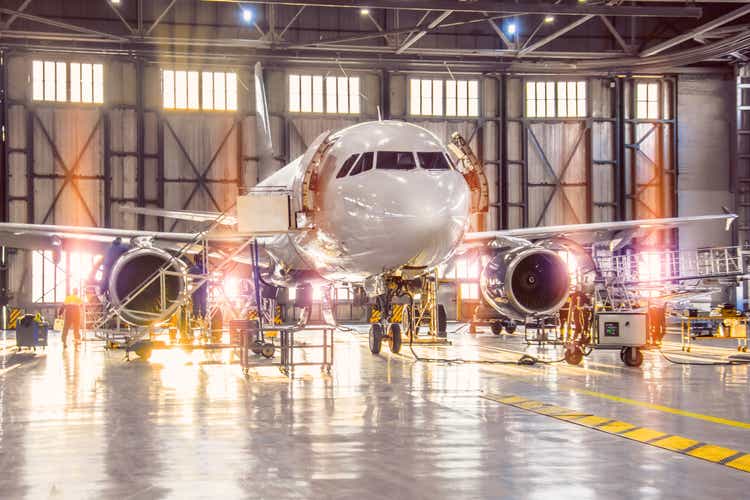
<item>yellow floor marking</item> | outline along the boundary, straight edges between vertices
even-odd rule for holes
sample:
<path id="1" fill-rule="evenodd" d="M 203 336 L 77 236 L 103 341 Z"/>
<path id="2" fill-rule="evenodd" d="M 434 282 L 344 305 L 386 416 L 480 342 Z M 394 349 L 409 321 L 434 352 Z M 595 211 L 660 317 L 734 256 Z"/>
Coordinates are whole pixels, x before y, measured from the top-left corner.
<path id="1" fill-rule="evenodd" d="M 689 455 L 715 462 L 719 462 L 738 453 L 739 451 L 719 446 L 711 445 L 705 445 L 688 452 Z"/>
<path id="2" fill-rule="evenodd" d="M 558 415 L 577 413 L 572 410 L 565 408 L 553 405 L 549 405 L 544 407 L 536 409 L 536 411 L 545 415 L 553 416 Z"/>
<path id="3" fill-rule="evenodd" d="M 747 472 L 750 472 L 750 453 L 743 456 L 733 460 L 725 464 L 726 465 L 733 468 Z"/>
<path id="4" fill-rule="evenodd" d="M 549 411 L 553 408 L 565 411 L 565 408 L 557 407 L 518 396 L 495 396 L 485 393 L 481 397 L 560 420 L 566 421 L 593 429 L 685 455 L 722 465 L 746 472 L 750 472 L 750 454 L 737 455 L 741 453 L 736 450 L 716 445 L 708 444 L 680 436 L 667 434 L 653 429 L 643 428 L 639 429 L 630 423 L 584 413 L 574 412 L 563 414 L 554 414 Z M 734 456 L 738 456 L 725 464 L 721 462 Z"/>
<path id="5" fill-rule="evenodd" d="M 668 449 L 675 451 L 682 451 L 695 445 L 700 443 L 697 441 L 679 436 L 671 436 L 665 438 L 654 441 L 649 443 L 655 446 Z"/>
<path id="6" fill-rule="evenodd" d="M 667 435 L 666 433 L 647 428 L 643 428 L 630 431 L 626 432 L 621 435 L 630 439 L 643 442 L 649 441 Z"/>
<path id="7" fill-rule="evenodd" d="M 636 427 L 635 425 L 625 422 L 620 421 L 616 421 L 605 425 L 599 426 L 598 429 L 608 433 L 618 434 Z"/>
<path id="8" fill-rule="evenodd" d="M 609 421 L 613 419 L 591 415 L 581 419 L 577 420 L 576 423 L 589 427 L 593 427 Z"/>
<path id="9" fill-rule="evenodd" d="M 543 403 L 536 401 L 522 401 L 524 402 L 515 403 L 518 404 L 516 405 L 525 409 L 532 409 L 539 408 L 545 405 L 545 403 Z"/>
<path id="10" fill-rule="evenodd" d="M 738 421 L 682 410 L 661 405 L 644 402 L 622 397 L 612 395 L 604 393 L 570 387 L 572 389 L 580 393 L 622 403 L 638 406 L 660 411 L 677 415 L 689 417 L 724 425 L 746 429 L 750 429 L 750 423 Z"/>

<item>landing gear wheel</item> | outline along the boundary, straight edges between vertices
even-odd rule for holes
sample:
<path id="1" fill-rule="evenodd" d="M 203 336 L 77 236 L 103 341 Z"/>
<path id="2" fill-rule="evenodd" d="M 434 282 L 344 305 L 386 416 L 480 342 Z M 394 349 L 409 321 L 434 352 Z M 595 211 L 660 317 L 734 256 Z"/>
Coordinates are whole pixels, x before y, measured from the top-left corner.
<path id="1" fill-rule="evenodd" d="M 583 358 L 583 353 L 578 346 L 572 346 L 572 348 L 566 349 L 564 357 L 565 357 L 565 361 L 569 364 L 574 365 L 579 365 Z"/>
<path id="2" fill-rule="evenodd" d="M 503 326 L 508 334 L 513 334 L 516 330 L 517 326 L 514 322 L 510 321 Z"/>
<path id="3" fill-rule="evenodd" d="M 393 323 L 389 325 L 388 332 L 388 342 L 390 350 L 394 354 L 398 354 L 401 348 L 402 342 L 401 329 L 401 325 L 397 323 Z"/>
<path id="4" fill-rule="evenodd" d="M 627 366 L 634 367 L 638 367 L 642 364 L 643 360 L 643 355 L 639 348 L 632 347 L 628 347 L 623 350 L 622 358 L 624 362 Z"/>
<path id="5" fill-rule="evenodd" d="M 275 351 L 275 347 L 274 344 L 270 343 L 264 343 L 262 346 L 260 354 L 261 353 L 265 358 L 269 359 L 273 357 Z"/>
<path id="6" fill-rule="evenodd" d="M 251 346 L 251 350 L 254 354 L 259 355 L 263 354 L 262 353 L 263 348 L 264 344 L 262 340 L 256 339 Z"/>
<path id="7" fill-rule="evenodd" d="M 383 333 L 383 326 L 379 323 L 371 324 L 369 332 L 369 346 L 371 353 L 375 354 L 379 354 L 381 349 Z"/>
<path id="8" fill-rule="evenodd" d="M 439 304 L 437 307 L 437 324 L 438 330 L 437 335 L 438 337 L 447 338 L 447 315 L 444 304 Z"/>
<path id="9" fill-rule="evenodd" d="M 501 323 L 497 322 L 492 322 L 490 325 L 491 330 L 494 335 L 499 335 L 501 334 L 503 330 L 503 326 Z"/>

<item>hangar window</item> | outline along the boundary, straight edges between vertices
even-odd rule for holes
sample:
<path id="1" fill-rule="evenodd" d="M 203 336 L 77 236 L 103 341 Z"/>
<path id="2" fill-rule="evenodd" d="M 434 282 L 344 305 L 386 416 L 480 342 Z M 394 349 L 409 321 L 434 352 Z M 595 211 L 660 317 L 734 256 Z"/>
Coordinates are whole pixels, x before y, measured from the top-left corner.
<path id="1" fill-rule="evenodd" d="M 64 301 L 66 295 L 77 288 L 82 295 L 87 282 L 92 276 L 95 267 L 100 262 L 101 256 L 80 252 L 61 252 L 59 261 L 55 262 L 53 251 L 32 251 L 32 300 L 36 303 L 59 303 Z"/>
<path id="2" fill-rule="evenodd" d="M 410 114 L 414 116 L 438 116 L 461 117 L 475 117 L 479 115 L 479 80 L 446 80 L 411 78 L 409 86 L 410 92 Z"/>
<path id="3" fill-rule="evenodd" d="M 32 64 L 32 100 L 37 101 L 86 103 L 103 103 L 103 64 L 69 62 L 62 62 L 34 60 Z"/>
<path id="4" fill-rule="evenodd" d="M 636 86 L 636 119 L 659 119 L 659 83 L 638 83 Z"/>
<path id="5" fill-rule="evenodd" d="M 316 75 L 308 75 L 290 74 L 288 82 L 289 104 L 289 111 L 296 113 L 360 114 L 360 84 L 359 77 L 343 77 Z"/>
<path id="6" fill-rule="evenodd" d="M 578 118 L 587 116 L 587 81 L 526 81 L 526 116 L 530 118 Z"/>
<path id="7" fill-rule="evenodd" d="M 162 73 L 162 92 L 164 109 L 188 110 L 223 111 L 236 111 L 238 107 L 237 86 L 237 74 L 232 72 L 169 70 L 165 69 Z"/>

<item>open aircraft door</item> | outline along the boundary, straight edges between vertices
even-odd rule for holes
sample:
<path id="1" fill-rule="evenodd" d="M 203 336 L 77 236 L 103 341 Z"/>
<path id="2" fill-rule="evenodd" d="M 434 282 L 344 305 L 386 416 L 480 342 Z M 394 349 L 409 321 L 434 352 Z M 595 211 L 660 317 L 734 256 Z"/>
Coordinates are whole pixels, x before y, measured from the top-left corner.
<path id="1" fill-rule="evenodd" d="M 315 213 L 319 207 L 319 199 L 320 193 L 319 188 L 320 174 L 326 154 L 335 141 L 329 141 L 330 131 L 326 131 L 319 135 L 310 145 L 300 161 L 303 166 L 293 184 L 292 206 L 294 211 L 296 229 L 313 229 L 315 225 Z"/>
<path id="2" fill-rule="evenodd" d="M 471 194 L 471 222 L 472 230 L 479 231 L 486 229 L 486 215 L 489 210 L 489 192 L 487 179 L 484 170 L 483 165 L 474 153 L 466 140 L 457 132 L 452 134 L 450 141 L 447 146 L 458 160 L 458 170 L 464 177 L 470 188 Z"/>

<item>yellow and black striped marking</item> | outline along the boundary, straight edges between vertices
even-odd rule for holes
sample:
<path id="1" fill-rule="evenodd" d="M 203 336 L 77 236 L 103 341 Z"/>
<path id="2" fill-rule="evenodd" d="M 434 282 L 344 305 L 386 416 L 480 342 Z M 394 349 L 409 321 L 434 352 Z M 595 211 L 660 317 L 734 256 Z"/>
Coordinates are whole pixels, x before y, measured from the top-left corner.
<path id="1" fill-rule="evenodd" d="M 394 304 L 392 307 L 390 321 L 392 323 L 399 323 L 402 321 L 404 306 L 403 304 Z M 369 323 L 378 323 L 381 319 L 381 311 L 376 307 L 372 307 L 370 316 Z"/>
<path id="2" fill-rule="evenodd" d="M 487 393 L 481 397 L 486 399 L 579 425 L 646 444 L 722 465 L 746 472 L 750 472 L 750 454 L 736 450 L 706 443 L 617 420 L 598 416 L 514 395 L 496 395 Z"/>
<path id="3" fill-rule="evenodd" d="M 17 324 L 18 319 L 23 315 L 23 310 L 16 308 L 11 308 L 8 317 L 8 322 L 7 329 L 15 329 Z"/>

